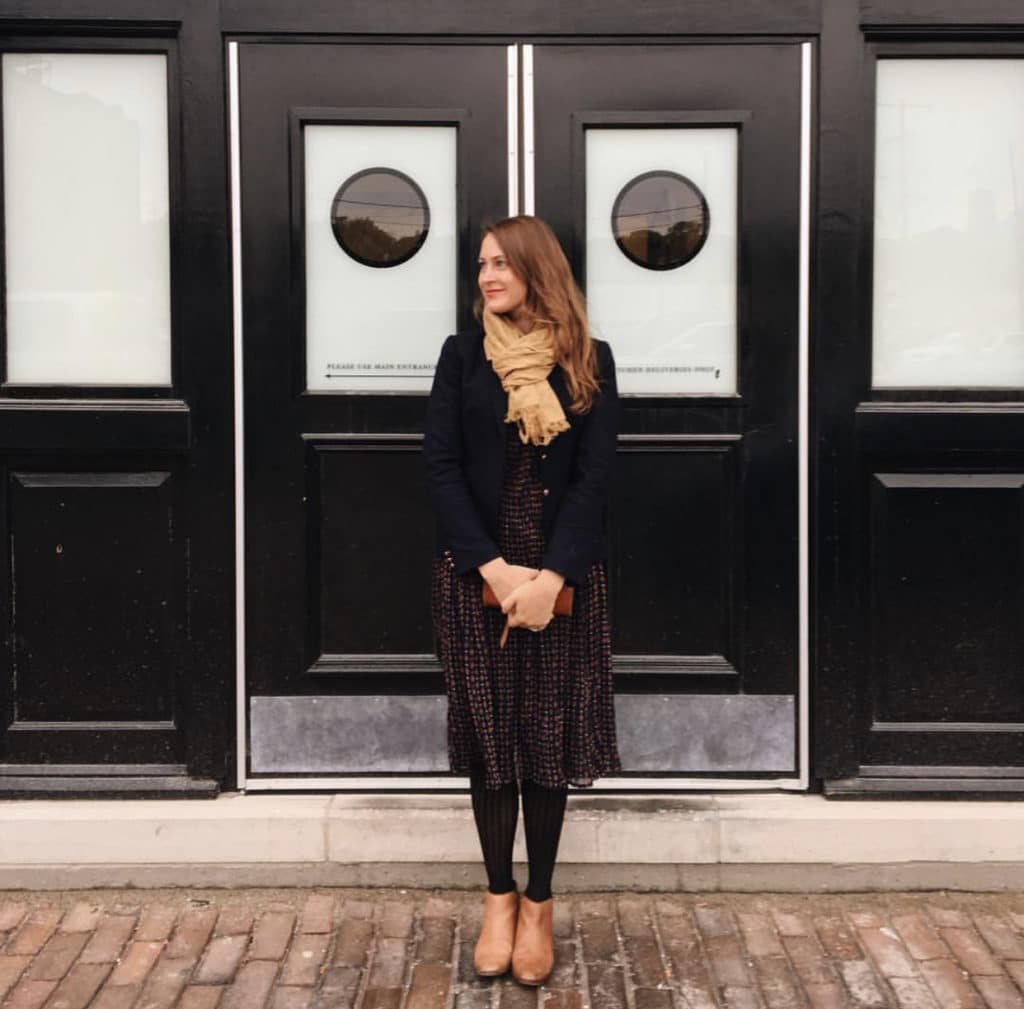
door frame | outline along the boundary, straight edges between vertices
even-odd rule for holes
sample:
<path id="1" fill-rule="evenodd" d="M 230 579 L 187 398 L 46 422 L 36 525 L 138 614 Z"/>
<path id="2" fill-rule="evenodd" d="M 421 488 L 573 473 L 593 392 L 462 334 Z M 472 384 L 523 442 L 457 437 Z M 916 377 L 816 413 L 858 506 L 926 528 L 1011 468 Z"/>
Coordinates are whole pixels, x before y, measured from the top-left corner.
<path id="1" fill-rule="evenodd" d="M 608 792 L 681 791 L 806 791 L 810 783 L 810 441 L 809 434 L 811 157 L 814 71 L 817 39 L 799 40 L 801 54 L 800 125 L 800 198 L 798 298 L 798 592 L 797 775 L 759 779 L 719 777 L 688 778 L 684 776 L 598 780 L 593 789 Z M 241 211 L 239 45 L 245 37 L 225 38 L 227 120 L 229 129 L 234 405 L 235 510 L 236 782 L 237 791 L 335 791 L 416 792 L 463 791 L 469 780 L 461 777 L 316 776 L 278 778 L 262 776 L 250 779 L 247 770 L 249 720 L 247 710 L 246 654 L 244 421 Z M 507 95 L 509 179 L 509 215 L 535 212 L 533 43 L 519 40 L 507 43 L 508 90 Z"/>

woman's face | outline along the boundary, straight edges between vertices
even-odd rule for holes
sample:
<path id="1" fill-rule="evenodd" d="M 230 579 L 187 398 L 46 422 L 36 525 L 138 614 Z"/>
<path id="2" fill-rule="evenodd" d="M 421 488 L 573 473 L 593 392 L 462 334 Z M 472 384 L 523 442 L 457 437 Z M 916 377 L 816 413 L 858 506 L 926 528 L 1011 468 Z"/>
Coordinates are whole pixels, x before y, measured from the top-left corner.
<path id="1" fill-rule="evenodd" d="M 493 234 L 487 233 L 480 246 L 478 284 L 483 296 L 485 305 L 493 312 L 515 318 L 524 309 L 527 290 L 526 285 L 514 272 L 506 259 L 502 250 Z"/>

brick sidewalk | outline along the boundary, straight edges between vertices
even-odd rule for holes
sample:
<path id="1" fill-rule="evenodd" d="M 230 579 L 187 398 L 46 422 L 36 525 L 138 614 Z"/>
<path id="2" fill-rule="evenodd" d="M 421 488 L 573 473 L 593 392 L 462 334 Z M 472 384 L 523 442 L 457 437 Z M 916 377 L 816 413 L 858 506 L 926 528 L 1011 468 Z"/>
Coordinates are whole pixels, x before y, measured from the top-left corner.
<path id="1" fill-rule="evenodd" d="M 165 890 L 68 893 L 0 892 L 0 998 L 5 1009 L 328 1009 L 712 1009 L 886 1007 L 897 1009 L 1024 1009 L 1024 894 L 894 893 L 838 895 L 744 894 L 633 894 L 556 896 L 556 968 L 545 988 L 523 988 L 509 978 L 480 980 L 472 972 L 472 951 L 479 925 L 480 893 L 379 890 Z"/>

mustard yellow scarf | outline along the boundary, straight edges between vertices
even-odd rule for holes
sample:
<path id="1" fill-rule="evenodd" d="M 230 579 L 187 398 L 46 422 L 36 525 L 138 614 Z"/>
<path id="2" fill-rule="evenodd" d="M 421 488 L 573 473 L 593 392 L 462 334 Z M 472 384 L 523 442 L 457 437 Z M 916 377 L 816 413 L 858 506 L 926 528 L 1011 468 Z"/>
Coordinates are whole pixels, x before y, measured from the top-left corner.
<path id="1" fill-rule="evenodd" d="M 569 429 L 569 424 L 561 405 L 547 379 L 555 364 L 554 338 L 549 327 L 541 325 L 524 334 L 509 320 L 484 307 L 483 316 L 485 353 L 508 396 L 506 422 L 517 422 L 521 442 L 547 446 L 558 433 Z"/>

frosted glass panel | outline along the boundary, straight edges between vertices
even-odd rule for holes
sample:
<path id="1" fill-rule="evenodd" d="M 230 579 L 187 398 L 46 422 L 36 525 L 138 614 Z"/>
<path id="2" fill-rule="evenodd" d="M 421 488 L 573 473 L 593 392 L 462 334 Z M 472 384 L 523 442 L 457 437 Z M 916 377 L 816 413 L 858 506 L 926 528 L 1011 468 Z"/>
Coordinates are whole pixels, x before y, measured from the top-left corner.
<path id="1" fill-rule="evenodd" d="M 736 392 L 737 131 L 732 128 L 669 127 L 654 129 L 589 129 L 586 134 L 586 289 L 588 309 L 595 335 L 608 340 L 615 352 L 620 392 L 637 394 L 732 395 Z M 681 220 L 678 206 L 661 205 L 680 193 L 688 204 Z M 678 229 L 691 229 L 691 236 L 679 236 Z"/>
<path id="2" fill-rule="evenodd" d="M 877 63 L 873 334 L 873 385 L 877 387 L 1014 387 L 1024 385 L 1024 59 L 885 59 Z"/>
<path id="3" fill-rule="evenodd" d="M 3 54 L 3 121 L 7 336 L 7 381 L 35 384 L 167 385 L 171 380 L 166 56 L 159 54 Z"/>
<path id="4" fill-rule="evenodd" d="M 325 391 L 428 391 L 443 338 L 456 329 L 456 127 L 440 126 L 307 125 L 304 129 L 307 389 Z"/>

